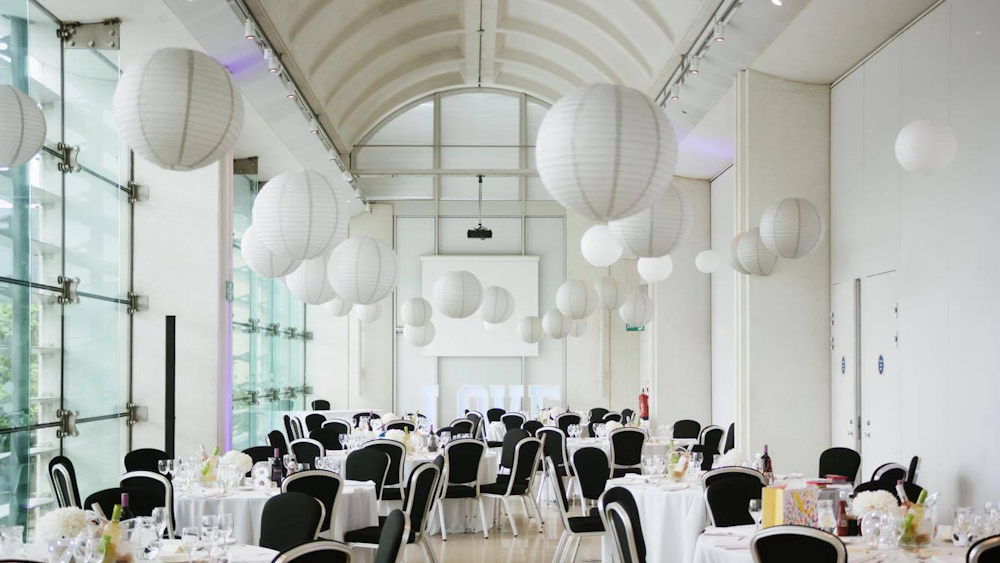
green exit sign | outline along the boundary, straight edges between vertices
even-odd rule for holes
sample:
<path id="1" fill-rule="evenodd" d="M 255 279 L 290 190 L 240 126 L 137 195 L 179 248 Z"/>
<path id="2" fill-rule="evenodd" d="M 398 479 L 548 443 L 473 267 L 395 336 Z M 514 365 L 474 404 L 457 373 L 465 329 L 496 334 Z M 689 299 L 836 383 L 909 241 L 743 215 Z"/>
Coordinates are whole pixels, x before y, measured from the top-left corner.
<path id="1" fill-rule="evenodd" d="M 644 325 L 636 326 L 628 324 L 626 324 L 626 331 L 631 332 L 640 332 L 645 330 L 645 326 Z"/>

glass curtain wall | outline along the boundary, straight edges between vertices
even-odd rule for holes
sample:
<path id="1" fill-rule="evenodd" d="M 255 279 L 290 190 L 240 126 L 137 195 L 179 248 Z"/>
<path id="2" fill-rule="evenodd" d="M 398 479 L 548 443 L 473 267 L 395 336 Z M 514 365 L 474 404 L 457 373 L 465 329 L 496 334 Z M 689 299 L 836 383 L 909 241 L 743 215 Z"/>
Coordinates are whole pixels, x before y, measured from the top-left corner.
<path id="1" fill-rule="evenodd" d="M 280 279 L 264 278 L 249 270 L 239 250 L 242 237 L 250 223 L 253 201 L 260 188 L 256 175 L 238 174 L 234 176 L 234 191 L 233 324 L 233 352 L 232 365 L 233 393 L 232 416 L 232 448 L 237 449 L 266 444 L 266 434 L 274 429 L 283 429 L 282 415 L 284 411 L 306 409 L 305 350 L 307 338 L 305 305 L 293 297 Z"/>
<path id="2" fill-rule="evenodd" d="M 30 539 L 37 516 L 56 506 L 48 481 L 47 464 L 55 455 L 67 455 L 74 463 L 82 496 L 115 485 L 122 457 L 128 446 L 127 405 L 129 399 L 131 202 L 129 188 L 120 175 L 122 151 L 111 105 L 120 72 L 117 51 L 66 48 L 59 34 L 60 24 L 40 3 L 21 0 L 0 0 L 0 83 L 28 93 L 42 108 L 48 129 L 43 150 L 27 164 L 0 172 L 0 526 L 24 526 Z M 63 147 L 72 145 L 76 162 L 65 157 Z"/>

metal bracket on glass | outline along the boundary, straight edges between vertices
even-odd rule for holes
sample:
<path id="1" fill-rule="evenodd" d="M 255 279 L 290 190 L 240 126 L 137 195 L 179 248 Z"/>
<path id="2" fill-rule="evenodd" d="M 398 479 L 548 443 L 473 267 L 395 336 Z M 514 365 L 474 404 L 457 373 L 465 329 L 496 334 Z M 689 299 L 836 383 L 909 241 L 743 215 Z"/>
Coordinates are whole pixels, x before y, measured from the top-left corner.
<path id="1" fill-rule="evenodd" d="M 261 392 L 260 391 L 260 395 L 264 397 L 267 401 L 272 403 L 280 401 L 280 390 L 277 388 L 268 388 Z"/>
<path id="2" fill-rule="evenodd" d="M 281 333 L 280 328 L 280 324 L 276 323 L 272 323 L 264 326 L 264 332 L 267 336 L 278 337 Z"/>
<path id="3" fill-rule="evenodd" d="M 298 334 L 297 327 L 290 327 L 281 332 L 289 339 L 296 339 Z"/>
<path id="4" fill-rule="evenodd" d="M 76 419 L 79 415 L 79 411 L 73 411 L 62 409 L 56 411 L 56 415 L 60 420 L 60 426 L 56 431 L 57 438 L 72 437 L 76 437 L 80 434 L 76 426 Z"/>
<path id="5" fill-rule="evenodd" d="M 81 301 L 77 293 L 80 280 L 78 277 L 68 278 L 60 275 L 57 279 L 62 288 L 62 293 L 57 299 L 60 304 L 77 304 Z"/>
<path id="6" fill-rule="evenodd" d="M 59 38 L 63 40 L 66 48 L 74 49 L 120 50 L 120 26 L 121 20 L 117 18 L 110 18 L 100 22 L 90 23 L 69 22 L 61 24 L 56 33 Z"/>
<path id="7" fill-rule="evenodd" d="M 313 394 L 314 389 L 313 386 L 309 385 L 304 385 L 300 388 L 302 393 L 307 395 L 309 394 Z"/>
<path id="8" fill-rule="evenodd" d="M 129 181 L 126 185 L 129 191 L 129 196 L 128 200 L 130 204 L 149 201 L 149 187 L 145 185 L 141 185 L 133 181 Z"/>
<path id="9" fill-rule="evenodd" d="M 135 403 L 130 402 L 125 405 L 128 412 L 128 416 L 126 422 L 127 426 L 132 426 L 140 422 L 144 422 L 148 421 L 148 409 Z"/>
<path id="10" fill-rule="evenodd" d="M 129 304 L 127 311 L 131 316 L 137 312 L 143 312 L 148 310 L 149 306 L 149 300 L 148 296 L 143 296 L 131 291 L 127 293 Z"/>
<path id="11" fill-rule="evenodd" d="M 79 146 L 71 146 L 61 142 L 56 147 L 61 154 L 61 161 L 57 166 L 59 171 L 67 173 L 75 173 L 80 172 L 83 168 L 79 165 L 78 158 L 80 150 Z"/>
<path id="12" fill-rule="evenodd" d="M 286 387 L 282 393 L 282 397 L 292 400 L 297 399 L 297 392 L 299 389 L 295 387 L 290 386 Z"/>
<path id="13" fill-rule="evenodd" d="M 309 331 L 302 331 L 296 335 L 296 338 L 298 338 L 304 341 L 309 341 L 313 340 L 314 334 L 313 336 L 313 332 Z"/>
<path id="14" fill-rule="evenodd" d="M 258 397 L 262 392 L 255 390 L 250 390 L 240 395 L 234 396 L 233 399 L 234 403 L 239 402 L 243 403 L 248 406 L 256 406 L 260 404 Z"/>
<path id="15" fill-rule="evenodd" d="M 250 318 L 245 322 L 240 322 L 234 321 L 234 325 L 242 328 L 243 332 L 250 334 L 258 333 L 261 331 L 260 324 L 260 319 Z"/>

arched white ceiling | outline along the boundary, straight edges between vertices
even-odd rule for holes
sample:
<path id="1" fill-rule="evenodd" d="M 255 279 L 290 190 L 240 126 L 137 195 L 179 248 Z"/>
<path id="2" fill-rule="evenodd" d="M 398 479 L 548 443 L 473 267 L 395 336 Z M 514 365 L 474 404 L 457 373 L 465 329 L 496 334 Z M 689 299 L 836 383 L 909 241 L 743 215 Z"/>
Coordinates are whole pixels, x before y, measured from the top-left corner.
<path id="1" fill-rule="evenodd" d="M 479 85 L 521 91 L 551 103 L 576 86 L 594 82 L 609 82 L 627 85 L 648 93 L 709 0 L 300 0 L 293 2 L 272 2 L 257 0 L 248 2 L 258 20 L 266 20 L 285 46 L 284 61 L 290 59 L 322 107 L 322 112 L 348 150 L 370 129 L 393 111 L 432 92 Z"/>

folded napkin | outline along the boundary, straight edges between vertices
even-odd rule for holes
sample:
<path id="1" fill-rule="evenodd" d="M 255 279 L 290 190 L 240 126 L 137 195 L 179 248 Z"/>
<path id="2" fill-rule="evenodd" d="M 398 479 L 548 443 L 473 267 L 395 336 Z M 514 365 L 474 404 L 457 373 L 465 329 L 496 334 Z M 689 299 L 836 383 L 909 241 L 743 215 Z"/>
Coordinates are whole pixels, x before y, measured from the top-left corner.
<path id="1" fill-rule="evenodd" d="M 748 537 L 752 535 L 756 532 L 756 526 L 752 525 L 747 525 L 743 526 L 718 527 L 712 526 L 706 527 L 703 534 L 707 536 L 718 537 Z"/>
<path id="2" fill-rule="evenodd" d="M 750 537 L 720 536 L 713 539 L 712 543 L 715 547 L 723 549 L 749 549 Z"/>
<path id="3" fill-rule="evenodd" d="M 685 483 L 663 483 L 659 485 L 659 489 L 663 491 L 668 492 L 679 491 L 687 489 L 689 485 Z"/>
<path id="4" fill-rule="evenodd" d="M 351 480 L 345 479 L 344 482 L 345 486 L 354 487 L 359 487 L 366 486 L 374 487 L 375 485 L 374 481 L 370 480 L 361 481 L 357 480 Z"/>

